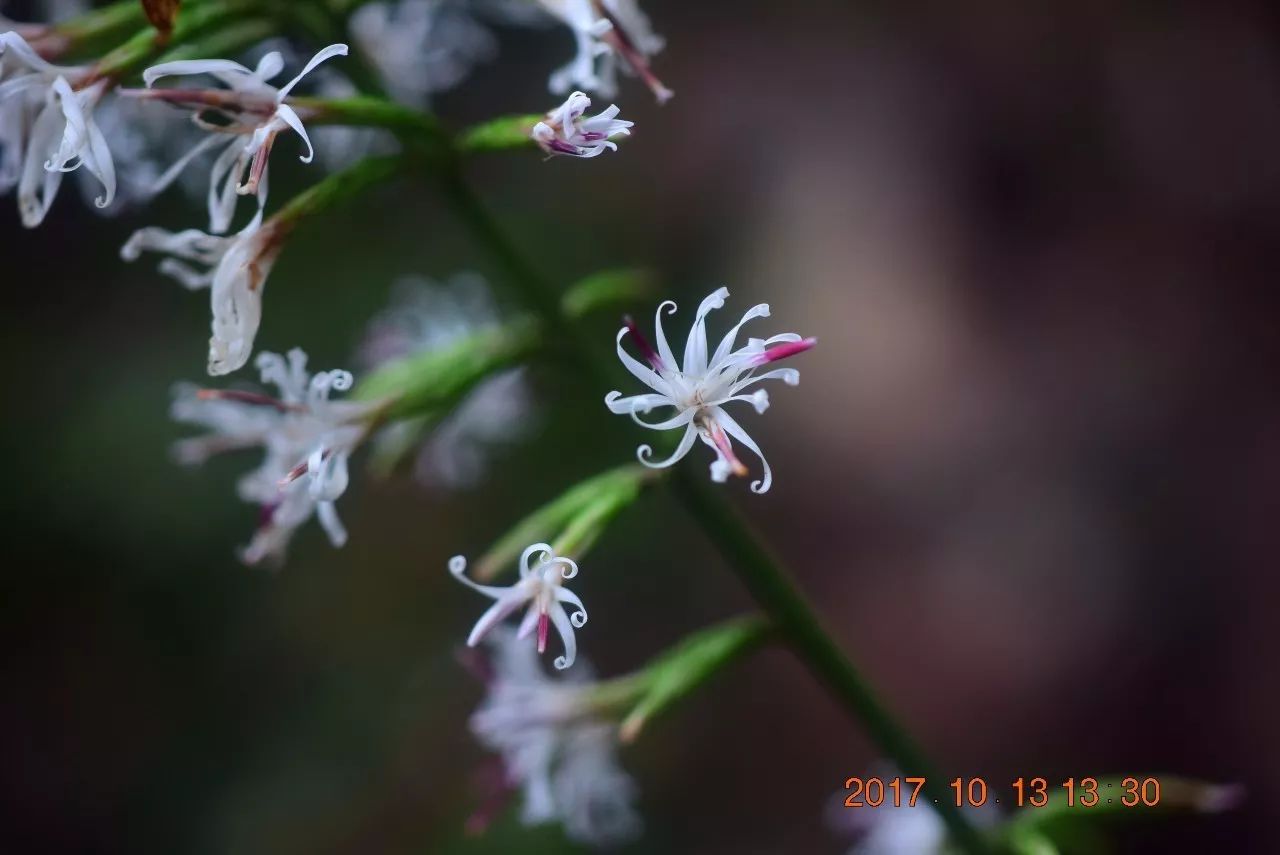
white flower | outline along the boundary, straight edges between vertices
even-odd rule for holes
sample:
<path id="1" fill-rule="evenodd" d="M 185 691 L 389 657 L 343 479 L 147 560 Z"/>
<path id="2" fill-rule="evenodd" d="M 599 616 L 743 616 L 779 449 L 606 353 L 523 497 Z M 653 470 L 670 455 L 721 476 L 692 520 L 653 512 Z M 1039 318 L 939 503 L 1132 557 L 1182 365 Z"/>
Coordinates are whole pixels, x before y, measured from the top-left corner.
<path id="1" fill-rule="evenodd" d="M 665 40 L 653 33 L 649 20 L 634 0 L 537 0 L 543 8 L 572 29 L 577 47 L 575 58 L 551 75 L 549 85 L 551 92 L 560 94 L 575 88 L 587 90 L 608 98 L 615 97 L 617 91 L 616 76 L 617 62 L 621 60 L 625 69 L 641 78 L 661 103 L 673 95 L 650 70 L 649 58 L 663 49 Z"/>
<path id="2" fill-rule="evenodd" d="M 583 92 L 573 92 L 561 106 L 550 112 L 544 120 L 537 123 L 531 131 L 531 137 L 549 155 L 562 154 L 586 158 L 595 157 L 607 149 L 616 150 L 618 146 L 609 139 L 618 135 L 629 135 L 633 122 L 615 119 L 620 109 L 615 105 L 611 105 L 603 112 L 591 118 L 584 118 L 584 113 L 592 102 Z"/>
<path id="3" fill-rule="evenodd" d="M 766 339 L 749 339 L 746 344 L 734 350 L 738 330 L 750 320 L 770 315 L 768 304 L 757 304 L 729 331 L 709 357 L 705 319 L 711 310 L 722 307 L 729 291 L 722 287 L 704 299 L 698 309 L 681 361 L 677 362 L 662 328 L 662 314 L 676 312 L 674 301 L 662 302 L 655 315 L 656 351 L 629 319 L 616 336 L 617 353 L 626 368 L 654 391 L 624 398 L 619 391 L 609 392 L 604 401 L 613 413 L 630 415 L 637 424 L 653 430 L 684 429 L 684 433 L 674 453 L 664 461 L 651 462 L 652 448 L 644 444 L 637 449 L 640 462 L 649 467 L 668 467 L 684 457 L 699 438 L 717 454 L 710 468 L 713 481 L 724 482 L 730 474 L 745 476 L 748 469 L 735 457 L 730 438 L 741 442 L 759 457 L 764 470 L 762 479 L 750 484 L 755 493 L 767 492 L 772 482 L 771 469 L 753 439 L 725 410 L 727 403 L 740 402 L 749 403 L 762 414 L 770 403 L 765 389 L 746 390 L 761 381 L 779 379 L 792 386 L 799 383 L 799 371 L 785 367 L 757 374 L 755 369 L 811 348 L 817 340 L 790 333 L 776 335 Z M 642 364 L 623 350 L 622 340 L 629 332 L 650 365 Z M 653 423 L 639 417 L 658 407 L 674 408 L 672 417 Z"/>
<path id="4" fill-rule="evenodd" d="M 33 228 L 42 222 L 59 190 L 63 174 L 83 167 L 100 182 L 104 191 L 94 201 L 100 208 L 112 202 L 116 188 L 115 168 L 106 140 L 94 121 L 93 111 L 110 86 L 106 79 L 96 79 L 89 67 L 63 67 L 49 64 L 15 31 L 0 33 L 0 146 L 0 192 L 17 186 L 20 215 L 25 226 Z"/>
<path id="5" fill-rule="evenodd" d="M 435 424 L 423 419 L 395 422 L 378 433 L 374 455 L 395 459 L 421 442 L 413 473 L 421 483 L 456 488 L 474 486 L 485 472 L 490 451 L 496 446 L 514 442 L 525 434 L 532 418 L 532 397 L 523 367 L 498 372 L 480 383 L 444 418 Z M 483 276 L 460 272 L 441 286 L 421 277 L 403 277 L 395 283 L 391 304 L 370 321 L 359 351 L 362 364 L 370 371 L 393 359 L 451 347 L 463 339 L 497 326 L 500 318 Z M 428 427 L 430 435 L 421 440 Z"/>
<path id="6" fill-rule="evenodd" d="M 846 792 L 841 792 L 830 802 L 827 814 L 828 823 L 833 830 L 858 840 L 847 855 L 946 855 L 950 850 L 946 825 L 934 808 L 921 796 L 912 806 L 902 801 L 895 807 L 891 792 L 886 791 L 884 801 L 878 806 L 845 807 Z M 990 827 L 998 820 L 999 814 L 990 804 L 981 808 L 963 808 L 970 820 L 980 827 Z M 895 773 L 882 776 L 882 780 L 889 780 Z"/>
<path id="7" fill-rule="evenodd" d="M 581 600 L 574 593 L 563 587 L 563 582 L 576 576 L 579 567 L 572 559 L 556 556 L 550 545 L 536 542 L 524 550 L 519 561 L 519 580 L 509 587 L 481 585 L 465 576 L 466 560 L 461 554 L 449 560 L 449 571 L 461 582 L 496 601 L 476 623 L 467 640 L 467 645 L 473 647 L 508 616 L 527 605 L 526 613 L 519 626 L 517 637 L 523 639 L 537 629 L 537 652 L 545 652 L 550 625 L 554 625 L 561 638 L 565 653 L 554 660 L 555 667 L 562 670 L 570 667 L 576 658 L 576 642 L 574 630 L 587 624 L 587 614 Z M 566 603 L 576 610 L 571 614 L 564 608 Z"/>
<path id="8" fill-rule="evenodd" d="M 286 358 L 274 353 L 261 353 L 256 360 L 263 381 L 279 388 L 279 398 L 250 391 L 179 388 L 172 409 L 173 419 L 211 429 L 211 434 L 181 441 L 175 448 L 175 455 L 182 463 L 200 463 L 216 453 L 262 447 L 266 455 L 258 468 L 240 479 L 238 490 L 242 499 L 261 506 L 260 524 L 249 545 L 240 552 L 246 564 L 256 564 L 269 557 L 281 562 L 294 531 L 315 513 L 334 547 L 343 545 L 348 537 L 337 515 L 334 503 L 348 487 L 348 457 L 363 437 L 372 405 L 328 399 L 331 391 L 351 388 L 352 374 L 339 370 L 307 375 L 305 352 L 294 348 Z"/>
<path id="9" fill-rule="evenodd" d="M 351 15 L 349 26 L 356 49 L 377 72 L 390 96 L 401 103 L 421 108 L 428 107 L 431 94 L 449 89 L 461 82 L 476 63 L 489 60 L 497 53 L 497 42 L 493 35 L 471 15 L 466 5 L 446 0 L 399 0 L 395 2 L 377 2 L 364 4 Z"/>
<path id="10" fill-rule="evenodd" d="M 248 361 L 261 320 L 263 292 L 266 280 L 281 249 L 285 229 L 275 219 L 263 224 L 260 210 L 246 227 L 234 236 L 211 235 L 193 229 L 172 233 L 160 228 L 144 228 L 134 233 L 121 249 L 124 260 L 136 260 L 143 251 L 158 251 L 174 256 L 164 260 L 158 268 L 190 290 L 210 288 L 212 316 L 212 334 L 209 342 L 208 371 L 211 375 L 223 375 L 239 369 Z M 205 269 L 196 269 L 185 262 L 191 262 Z"/>
<path id="11" fill-rule="evenodd" d="M 285 100 L 301 79 L 330 57 L 348 54 L 347 45 L 334 43 L 317 53 L 294 78 L 279 89 L 267 82 L 281 72 L 285 62 L 278 50 L 265 54 L 253 70 L 231 60 L 180 60 L 149 67 L 143 75 L 147 90 L 127 90 L 123 94 L 160 100 L 195 109 L 192 120 L 210 133 L 178 160 L 158 182 L 157 190 L 166 186 L 197 156 L 221 144 L 225 145 L 211 168 L 208 201 L 211 232 L 222 233 L 229 228 L 234 215 L 237 196 L 257 193 L 260 211 L 265 204 L 267 165 L 275 137 L 289 128 L 300 134 L 308 152 L 299 159 L 310 164 L 315 153 L 300 116 Z M 226 85 L 229 89 L 154 89 L 155 82 L 167 76 L 210 75 Z M 208 116 L 218 116 L 218 123 L 207 122 Z"/>
<path id="12" fill-rule="evenodd" d="M 570 839 L 585 844 L 608 845 L 625 842 L 638 836 L 641 824 L 633 805 L 636 795 L 636 784 L 619 765 L 617 725 L 596 718 L 586 697 L 593 686 L 589 664 L 583 663 L 570 674 L 556 679 L 545 673 L 535 652 L 504 627 L 492 635 L 493 673 L 485 700 L 470 720 L 471 731 L 484 746 L 502 755 L 508 785 L 523 790 L 521 821 L 529 825 L 559 821 Z"/>
<path id="13" fill-rule="evenodd" d="M 152 200 L 156 193 L 159 181 L 175 158 L 185 152 L 205 136 L 201 130 L 164 110 L 157 110 L 135 98 L 106 96 L 94 111 L 95 123 L 110 143 L 117 181 L 116 199 L 109 208 L 92 208 L 103 216 L 116 216 L 139 208 Z M 205 197 L 205 183 L 189 171 L 183 174 L 181 183 L 185 196 L 197 201 Z M 97 182 L 85 171 L 81 171 L 79 186 L 87 203 L 98 193 Z"/>

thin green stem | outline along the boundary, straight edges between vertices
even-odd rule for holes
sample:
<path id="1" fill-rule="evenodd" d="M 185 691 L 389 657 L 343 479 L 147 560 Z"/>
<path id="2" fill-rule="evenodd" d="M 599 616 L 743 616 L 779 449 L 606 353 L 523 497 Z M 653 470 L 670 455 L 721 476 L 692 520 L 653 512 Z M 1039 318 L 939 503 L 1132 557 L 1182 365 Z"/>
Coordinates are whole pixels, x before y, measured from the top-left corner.
<path id="1" fill-rule="evenodd" d="M 667 483 L 702 525 L 762 607 L 770 615 L 785 638 L 818 679 L 863 723 L 876 743 L 904 774 L 927 779 L 923 790 L 934 803 L 956 841 L 968 852 L 987 852 L 984 841 L 955 805 L 953 794 L 916 745 L 821 624 L 819 618 L 774 557 L 770 555 L 741 517 L 714 491 L 686 469 L 675 470 Z"/>

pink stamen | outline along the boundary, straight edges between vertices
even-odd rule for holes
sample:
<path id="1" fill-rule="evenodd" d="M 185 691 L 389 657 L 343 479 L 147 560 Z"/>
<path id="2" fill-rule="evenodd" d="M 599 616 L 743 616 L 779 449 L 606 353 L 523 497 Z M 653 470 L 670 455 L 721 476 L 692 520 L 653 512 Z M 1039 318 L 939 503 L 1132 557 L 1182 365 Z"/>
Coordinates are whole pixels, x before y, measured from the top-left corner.
<path id="1" fill-rule="evenodd" d="M 246 195 L 256 192 L 267 167 L 270 150 L 274 141 L 274 135 L 268 137 L 261 147 L 256 151 L 251 162 L 248 179 L 244 183 L 237 187 L 237 194 Z"/>
<path id="2" fill-rule="evenodd" d="M 309 471 L 309 457 L 298 464 L 278 482 L 281 488 L 286 487 L 301 477 Z M 325 448 L 321 454 L 321 460 L 327 460 L 332 453 L 331 449 Z"/>
<path id="3" fill-rule="evenodd" d="M 199 389 L 196 394 L 198 400 L 228 400 L 252 405 L 272 407 L 282 412 L 298 411 L 305 409 L 299 405 L 286 403 L 268 395 L 248 391 L 229 389 L 224 390 L 216 389 Z"/>
<path id="4" fill-rule="evenodd" d="M 546 612 L 542 612 L 539 616 L 537 629 L 538 645 L 538 651 L 540 654 L 545 652 L 548 637 L 549 625 L 549 617 Z"/>
<path id="5" fill-rule="evenodd" d="M 282 489 L 300 478 L 308 472 L 309 468 L 309 462 L 306 459 L 296 466 L 279 481 L 279 485 Z"/>
<path id="6" fill-rule="evenodd" d="M 797 342 L 789 342 L 769 348 L 754 358 L 753 364 L 758 366 L 786 358 L 808 350 L 816 345 L 816 338 L 811 337 Z"/>
<path id="7" fill-rule="evenodd" d="M 711 438 L 716 447 L 729 465 L 733 474 L 738 477 L 746 477 L 749 473 L 748 468 L 737 459 L 728 437 L 720 426 L 713 421 L 708 425 Z"/>
<path id="8" fill-rule="evenodd" d="M 628 315 L 623 318 L 624 324 L 644 357 L 656 371 L 661 371 L 667 368 L 657 352 L 640 331 L 632 318 Z"/>

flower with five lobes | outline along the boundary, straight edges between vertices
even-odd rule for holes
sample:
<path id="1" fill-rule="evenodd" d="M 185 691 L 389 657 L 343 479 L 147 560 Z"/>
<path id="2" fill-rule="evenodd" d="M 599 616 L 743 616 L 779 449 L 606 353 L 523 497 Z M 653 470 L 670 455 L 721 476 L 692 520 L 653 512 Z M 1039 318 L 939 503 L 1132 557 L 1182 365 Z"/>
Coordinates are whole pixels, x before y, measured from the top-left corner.
<path id="1" fill-rule="evenodd" d="M 655 313 L 656 349 L 645 339 L 630 318 L 616 336 L 617 353 L 627 370 L 654 391 L 627 397 L 614 390 L 604 400 L 611 412 L 630 415 L 637 424 L 653 430 L 685 429 L 678 446 L 671 456 L 659 462 L 650 461 L 653 451 L 650 445 L 641 445 L 636 453 L 641 463 L 652 468 L 668 467 L 684 457 L 698 438 L 716 453 L 710 469 L 713 481 L 724 482 L 730 474 L 744 476 L 749 472 L 735 455 L 730 438 L 742 443 L 760 458 L 764 477 L 751 483 L 752 492 L 765 493 L 772 484 L 772 471 L 756 443 L 724 408 L 731 402 L 749 403 L 762 414 L 770 403 L 765 389 L 746 390 L 761 381 L 779 379 L 790 385 L 798 385 L 799 371 L 786 367 L 757 374 L 755 369 L 812 348 L 817 340 L 786 332 L 763 340 L 754 338 L 734 350 L 737 334 L 745 322 L 770 315 L 769 304 L 759 304 L 750 309 L 722 340 L 709 357 L 705 319 L 711 310 L 723 307 L 728 290 L 720 287 L 701 302 L 686 344 L 682 361 L 678 363 L 662 329 L 662 314 L 677 311 L 674 301 L 662 302 Z M 639 417 L 657 407 L 674 408 L 672 417 L 652 423 Z M 628 354 L 621 345 L 628 333 L 647 360 L 648 367 Z"/>
<path id="2" fill-rule="evenodd" d="M 267 82 L 281 73 L 285 62 L 278 50 L 265 54 L 253 71 L 237 62 L 221 59 L 172 61 L 147 68 L 143 75 L 146 90 L 122 90 L 123 95 L 160 100 L 195 110 L 193 121 L 210 134 L 173 165 L 158 182 L 157 191 L 170 184 L 193 159 L 221 143 L 226 143 L 212 166 L 208 199 L 211 232 L 225 233 L 233 219 L 237 195 L 257 194 L 260 211 L 265 204 L 268 160 L 275 138 L 289 128 L 298 133 L 308 150 L 299 160 L 311 163 L 315 152 L 299 113 L 285 101 L 295 86 L 308 74 L 330 57 L 348 55 L 347 44 L 333 44 L 318 52 L 293 79 L 279 89 Z M 225 84 L 229 89 L 156 89 L 153 84 L 163 77 L 208 74 Z"/>
<path id="3" fill-rule="evenodd" d="M 62 67 L 46 62 L 17 31 L 0 32 L 0 193 L 17 186 L 21 222 L 29 229 L 42 223 L 60 187 L 63 174 L 84 167 L 102 184 L 103 193 L 94 200 L 98 208 L 109 206 L 116 194 L 116 175 L 111 153 L 92 113 L 110 87 L 110 80 L 97 76 L 91 67 Z"/>
<path id="4" fill-rule="evenodd" d="M 179 442 L 174 451 L 180 463 L 197 464 L 219 453 L 261 447 L 266 453 L 261 465 L 238 482 L 240 498 L 260 506 L 260 523 L 249 545 L 240 552 L 241 559 L 250 566 L 268 558 L 281 562 L 294 531 L 315 514 L 335 548 L 343 545 L 348 537 L 334 506 L 348 485 L 348 457 L 368 432 L 377 404 L 330 400 L 330 392 L 350 389 L 353 375 L 339 369 L 309 375 L 306 369 L 307 355 L 300 349 L 291 350 L 285 358 L 275 353 L 261 353 L 256 361 L 263 381 L 278 387 L 280 398 L 258 392 L 234 389 L 220 390 L 179 387 L 171 412 L 176 421 L 209 428 L 211 433 Z"/>
<path id="5" fill-rule="evenodd" d="M 218 376 L 233 372 L 247 363 L 261 322 L 263 293 L 266 280 L 281 249 L 288 227 L 284 222 L 273 218 L 264 224 L 260 209 L 247 226 L 233 236 L 212 235 L 193 229 L 173 233 L 157 227 L 149 227 L 136 231 L 121 249 L 121 258 L 133 262 L 146 250 L 168 253 L 171 257 L 162 261 L 158 269 L 190 290 L 210 288 L 212 320 L 207 369 L 210 375 Z M 192 262 L 207 269 L 199 271 L 185 263 Z"/>
<path id="6" fill-rule="evenodd" d="M 607 149 L 616 151 L 617 145 L 609 139 L 618 135 L 629 135 L 633 122 L 615 119 L 620 109 L 615 105 L 611 105 L 603 112 L 593 117 L 585 118 L 584 113 L 591 104 L 590 98 L 581 92 L 574 92 L 561 106 L 548 113 L 545 119 L 534 126 L 530 134 L 532 139 L 549 155 L 561 154 L 586 158 L 595 157 Z"/>
<path id="7" fill-rule="evenodd" d="M 571 667 L 576 657 L 576 642 L 574 628 L 580 628 L 587 623 L 587 614 L 580 598 L 563 586 L 564 581 L 572 578 L 578 574 L 578 565 L 569 558 L 557 556 L 551 546 L 545 543 L 535 543 L 524 550 L 519 560 L 519 580 L 510 587 L 481 585 L 465 576 L 466 558 L 460 555 L 453 557 L 448 564 L 450 572 L 461 582 L 496 601 L 476 623 L 467 640 L 467 646 L 474 647 L 509 615 L 527 605 L 527 610 L 517 632 L 517 637 L 523 639 L 537 629 L 537 649 L 540 654 L 545 651 L 550 625 L 554 625 L 561 638 L 565 653 L 554 660 L 555 667 L 562 670 Z M 564 608 L 566 603 L 576 610 L 571 614 Z"/>

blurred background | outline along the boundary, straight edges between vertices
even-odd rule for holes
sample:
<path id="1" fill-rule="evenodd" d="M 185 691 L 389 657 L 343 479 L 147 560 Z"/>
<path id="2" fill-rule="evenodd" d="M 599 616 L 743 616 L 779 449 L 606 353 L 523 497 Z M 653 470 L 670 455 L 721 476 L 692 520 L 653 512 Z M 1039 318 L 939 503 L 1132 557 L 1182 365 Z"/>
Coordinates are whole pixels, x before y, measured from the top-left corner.
<path id="1" fill-rule="evenodd" d="M 775 467 L 775 488 L 758 498 L 741 481 L 724 487 L 796 574 L 844 645 L 950 778 L 1175 773 L 1247 786 L 1248 802 L 1236 813 L 1125 824 L 1112 835 L 1116 852 L 1274 852 L 1280 705 L 1274 670 L 1280 462 L 1276 269 L 1280 232 L 1280 23 L 1268 3 L 646 3 L 668 45 L 653 66 L 677 97 L 660 109 L 640 83 L 625 78 L 617 102 L 637 129 L 618 154 L 544 162 L 534 150 L 475 159 L 468 169 L 516 240 L 559 282 L 618 265 L 652 266 L 687 320 L 697 300 L 722 283 L 733 293 L 720 325 L 762 299 L 773 304 L 772 328 L 818 336 L 797 389 L 775 389 L 769 416 L 745 422 Z M 152 205 L 105 219 L 83 204 L 70 180 L 42 228 L 23 230 L 12 195 L 0 200 L 0 256 L 4 261 L 0 346 L 11 391 L 0 433 L 7 470 L 0 718 L 5 852 L 253 853 L 574 851 L 554 831 L 522 832 L 510 816 L 481 839 L 463 835 L 483 754 L 465 727 L 482 691 L 454 657 L 481 604 L 444 572 L 448 555 L 479 553 L 518 518 L 587 474 L 630 458 L 641 437 L 552 372 L 533 372 L 528 437 L 496 451 L 480 484 L 460 490 L 358 474 L 338 506 L 352 538 L 337 551 L 309 524 L 280 573 L 236 562 L 257 515 L 233 493 L 252 456 L 182 469 L 167 450 L 186 431 L 166 416 L 172 383 L 203 378 L 209 302 L 117 252 L 134 228 L 199 226 L 204 208 L 173 189 Z M 787 652 L 772 649 L 737 665 L 622 752 L 640 787 L 647 834 L 627 852 L 842 853 L 851 845 L 823 823 L 831 795 L 880 761 L 876 749 Z M 406 180 L 306 224 L 291 238 L 269 283 L 259 349 L 306 348 L 316 368 L 346 366 L 399 276 L 487 275 L 503 307 L 519 302 L 426 186 Z M 579 641 L 604 676 L 628 672 L 693 629 L 752 608 L 743 588 L 671 498 L 658 490 L 623 516 L 594 550 L 579 590 L 593 614 Z M 433 104 L 450 125 L 553 107 L 545 76 L 572 54 L 567 30 L 497 27 L 499 55 Z M 324 174 L 296 163 L 297 140 L 282 137 L 274 157 L 273 206 Z M 607 343 L 617 323 L 603 316 L 592 328 Z M 708 464 L 700 447 L 683 465 Z"/>

